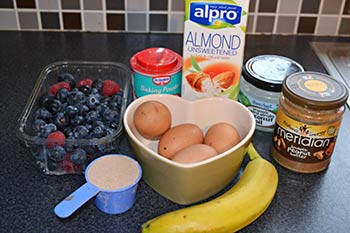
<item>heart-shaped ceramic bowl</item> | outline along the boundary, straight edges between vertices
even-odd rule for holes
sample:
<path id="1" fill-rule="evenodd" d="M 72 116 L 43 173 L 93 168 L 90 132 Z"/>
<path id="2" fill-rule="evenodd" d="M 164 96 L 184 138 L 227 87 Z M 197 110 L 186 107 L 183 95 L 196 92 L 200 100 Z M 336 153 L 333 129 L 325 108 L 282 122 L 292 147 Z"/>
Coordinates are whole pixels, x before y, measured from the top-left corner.
<path id="1" fill-rule="evenodd" d="M 236 101 L 219 97 L 206 98 L 193 101 L 189 101 L 177 96 L 164 94 L 152 94 L 136 99 L 128 106 L 124 115 L 124 126 L 136 158 L 141 165 L 143 170 L 143 180 L 157 192 L 170 200 L 179 204 L 191 204 L 207 198 L 218 192 L 227 186 L 237 174 L 240 168 L 247 148 L 253 136 L 255 128 L 255 119 L 251 112 L 244 106 Z M 193 123 L 201 127 L 204 133 L 212 125 L 218 122 L 226 122 L 231 124 L 236 127 L 242 140 L 232 148 L 223 153 L 204 161 L 192 164 L 180 164 L 163 157 L 157 153 L 158 140 L 149 140 L 142 137 L 138 132 L 133 122 L 134 113 L 139 105 L 150 100 L 160 101 L 168 107 L 172 116 L 172 127 L 184 123 Z"/>

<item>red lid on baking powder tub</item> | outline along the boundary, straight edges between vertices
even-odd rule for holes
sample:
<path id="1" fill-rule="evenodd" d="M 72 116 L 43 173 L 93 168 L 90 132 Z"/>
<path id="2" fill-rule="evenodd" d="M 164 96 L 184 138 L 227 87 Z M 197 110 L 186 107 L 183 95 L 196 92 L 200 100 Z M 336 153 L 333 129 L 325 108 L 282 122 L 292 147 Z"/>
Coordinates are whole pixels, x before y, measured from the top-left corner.
<path id="1" fill-rule="evenodd" d="M 148 48 L 137 53 L 131 57 L 130 62 L 132 69 L 137 72 L 147 75 L 159 75 L 170 74 L 178 72 L 182 67 L 182 57 L 178 54 L 170 49 L 164 48 Z"/>

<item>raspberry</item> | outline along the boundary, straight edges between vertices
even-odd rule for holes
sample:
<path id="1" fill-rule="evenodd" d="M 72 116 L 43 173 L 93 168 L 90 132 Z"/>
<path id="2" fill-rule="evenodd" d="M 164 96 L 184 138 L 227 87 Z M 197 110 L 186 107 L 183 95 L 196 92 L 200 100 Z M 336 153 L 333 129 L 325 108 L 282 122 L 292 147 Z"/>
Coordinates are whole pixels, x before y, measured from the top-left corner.
<path id="1" fill-rule="evenodd" d="M 64 88 L 68 90 L 69 91 L 71 90 L 69 84 L 67 82 L 61 81 L 63 82 L 59 82 L 51 86 L 50 87 L 50 93 L 55 96 L 59 89 L 60 90 L 62 88 Z"/>
<path id="2" fill-rule="evenodd" d="M 66 138 L 64 134 L 60 131 L 56 131 L 54 132 L 53 132 L 48 135 L 46 145 L 48 149 L 50 149 L 54 146 L 57 145 L 64 146 L 64 143 Z"/>
<path id="3" fill-rule="evenodd" d="M 78 83 L 78 88 L 80 88 L 82 86 L 86 85 L 91 87 L 93 83 L 93 81 L 91 79 L 87 78 L 82 80 Z"/>
<path id="4" fill-rule="evenodd" d="M 107 96 L 112 96 L 119 92 L 120 91 L 120 87 L 119 84 L 114 81 L 110 80 L 105 80 L 103 83 L 102 91 L 102 95 Z"/>
<path id="5" fill-rule="evenodd" d="M 62 170 L 69 173 L 70 172 L 76 172 L 81 170 L 82 168 L 83 167 L 79 164 L 74 164 L 71 159 L 71 153 L 66 153 L 65 159 L 60 162 L 60 166 Z"/>

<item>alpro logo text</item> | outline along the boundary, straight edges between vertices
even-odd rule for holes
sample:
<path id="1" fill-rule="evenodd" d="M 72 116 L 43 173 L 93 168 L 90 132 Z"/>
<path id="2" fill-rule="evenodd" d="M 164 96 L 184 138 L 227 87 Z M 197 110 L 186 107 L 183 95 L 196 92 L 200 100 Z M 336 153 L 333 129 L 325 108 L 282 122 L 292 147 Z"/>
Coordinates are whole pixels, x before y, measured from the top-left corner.
<path id="1" fill-rule="evenodd" d="M 229 4 L 209 3 L 202 2 L 198 3 L 190 3 L 190 20 L 196 23 L 204 25 L 209 26 L 222 23 L 234 25 L 240 23 L 242 11 L 242 7 L 234 5 Z"/>

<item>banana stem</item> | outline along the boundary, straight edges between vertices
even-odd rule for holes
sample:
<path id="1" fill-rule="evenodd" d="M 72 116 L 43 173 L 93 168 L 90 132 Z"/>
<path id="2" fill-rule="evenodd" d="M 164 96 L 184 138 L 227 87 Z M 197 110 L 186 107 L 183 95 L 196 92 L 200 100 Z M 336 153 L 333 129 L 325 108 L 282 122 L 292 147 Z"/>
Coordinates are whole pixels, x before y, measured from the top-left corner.
<path id="1" fill-rule="evenodd" d="M 250 143 L 248 147 L 247 152 L 248 155 L 250 160 L 253 160 L 257 158 L 261 158 L 261 157 L 255 149 L 253 145 L 253 143 Z"/>

